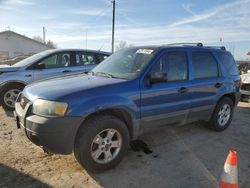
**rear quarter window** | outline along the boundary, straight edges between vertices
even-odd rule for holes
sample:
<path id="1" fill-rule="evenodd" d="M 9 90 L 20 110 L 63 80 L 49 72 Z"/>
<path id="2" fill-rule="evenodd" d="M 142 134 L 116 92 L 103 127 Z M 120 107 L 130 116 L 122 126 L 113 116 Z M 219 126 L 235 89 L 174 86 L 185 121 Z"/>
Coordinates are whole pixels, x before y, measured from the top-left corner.
<path id="1" fill-rule="evenodd" d="M 223 65 L 226 69 L 226 70 L 229 74 L 233 76 L 234 75 L 239 75 L 239 72 L 235 61 L 233 57 L 230 53 L 223 53 L 222 56 L 221 60 L 222 60 Z"/>
<path id="2" fill-rule="evenodd" d="M 213 55 L 209 52 L 193 52 L 192 55 L 192 61 L 194 72 L 194 78 L 197 79 L 202 79 L 218 77 L 219 74 L 217 61 L 215 59 Z"/>

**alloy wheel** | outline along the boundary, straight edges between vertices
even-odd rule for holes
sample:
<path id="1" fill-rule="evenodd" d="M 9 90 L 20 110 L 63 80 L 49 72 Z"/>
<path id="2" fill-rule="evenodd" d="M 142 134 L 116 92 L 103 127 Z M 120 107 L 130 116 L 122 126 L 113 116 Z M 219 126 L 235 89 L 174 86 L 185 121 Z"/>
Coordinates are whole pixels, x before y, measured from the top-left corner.
<path id="1" fill-rule="evenodd" d="M 120 133 L 114 129 L 106 129 L 97 134 L 92 142 L 91 147 L 91 155 L 94 161 L 100 164 L 106 164 L 110 162 L 117 157 L 121 149 L 122 143 L 122 139 Z"/>
<path id="2" fill-rule="evenodd" d="M 218 115 L 218 124 L 221 126 L 225 126 L 229 120 L 231 116 L 231 108 L 229 104 L 224 104 L 220 109 Z"/>
<path id="3" fill-rule="evenodd" d="M 4 95 L 4 102 L 8 107 L 13 108 L 15 107 L 15 102 L 18 95 L 21 91 L 22 90 L 16 89 L 10 89 L 12 90 L 8 90 Z"/>

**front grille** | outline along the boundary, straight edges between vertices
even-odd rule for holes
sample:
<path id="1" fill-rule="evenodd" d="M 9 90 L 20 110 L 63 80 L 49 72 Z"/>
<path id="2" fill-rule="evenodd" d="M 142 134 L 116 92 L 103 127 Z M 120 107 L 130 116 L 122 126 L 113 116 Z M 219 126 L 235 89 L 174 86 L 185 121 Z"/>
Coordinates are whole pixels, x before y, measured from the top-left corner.
<path id="1" fill-rule="evenodd" d="M 250 84 L 242 84 L 241 89 L 243 90 L 250 91 Z"/>
<path id="2" fill-rule="evenodd" d="M 26 105 L 30 102 L 22 93 L 22 95 L 20 99 L 20 104 L 23 109 L 27 106 Z"/>

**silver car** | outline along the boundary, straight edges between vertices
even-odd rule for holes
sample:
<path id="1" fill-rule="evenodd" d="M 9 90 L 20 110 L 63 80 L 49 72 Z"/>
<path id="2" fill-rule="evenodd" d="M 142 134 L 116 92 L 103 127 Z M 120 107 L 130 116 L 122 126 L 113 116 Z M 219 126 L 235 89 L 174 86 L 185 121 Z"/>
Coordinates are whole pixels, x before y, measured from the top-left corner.
<path id="1" fill-rule="evenodd" d="M 23 60 L 11 66 L 5 65 L 0 65 L 0 102 L 3 107 L 8 110 L 14 110 L 14 105 L 17 95 L 23 90 L 25 86 L 33 82 L 38 80 L 45 79 L 56 76 L 60 76 L 77 73 L 84 72 L 88 72 L 98 64 L 110 55 L 110 53 L 106 52 L 87 50 L 58 49 L 48 50 L 37 54 Z"/>

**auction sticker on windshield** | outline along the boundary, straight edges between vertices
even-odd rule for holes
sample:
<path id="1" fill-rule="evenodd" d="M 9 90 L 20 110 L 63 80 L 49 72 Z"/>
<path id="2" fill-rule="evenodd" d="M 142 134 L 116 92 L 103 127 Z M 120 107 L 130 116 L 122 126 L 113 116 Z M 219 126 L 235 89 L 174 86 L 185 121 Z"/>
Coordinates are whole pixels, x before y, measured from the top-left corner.
<path id="1" fill-rule="evenodd" d="M 154 51 L 155 50 L 147 49 L 139 49 L 135 52 L 137 53 L 144 54 L 148 54 L 149 55 L 153 53 Z"/>

